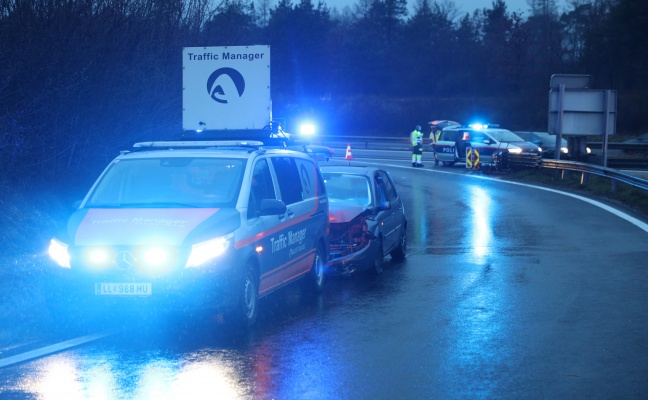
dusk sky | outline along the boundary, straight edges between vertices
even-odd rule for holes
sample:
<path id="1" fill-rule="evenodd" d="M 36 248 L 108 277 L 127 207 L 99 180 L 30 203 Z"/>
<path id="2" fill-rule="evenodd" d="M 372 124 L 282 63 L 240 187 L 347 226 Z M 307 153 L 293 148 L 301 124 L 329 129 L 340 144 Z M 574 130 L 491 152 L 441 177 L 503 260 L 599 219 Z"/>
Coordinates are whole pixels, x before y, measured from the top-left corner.
<path id="1" fill-rule="evenodd" d="M 491 8 L 493 0 L 454 0 L 455 3 L 459 9 L 461 15 L 467 12 L 470 13 L 477 9 L 486 8 Z M 525 16 L 528 15 L 529 6 L 527 0 L 505 0 L 509 12 L 523 12 Z M 355 4 L 358 0 L 323 0 L 323 2 L 332 8 L 334 7 L 341 11 L 346 6 Z M 564 7 L 567 1 L 568 0 L 557 0 L 557 4 L 559 8 Z M 411 9 L 416 4 L 417 0 L 408 0 L 408 4 Z M 317 5 L 317 0 L 312 2 Z"/>

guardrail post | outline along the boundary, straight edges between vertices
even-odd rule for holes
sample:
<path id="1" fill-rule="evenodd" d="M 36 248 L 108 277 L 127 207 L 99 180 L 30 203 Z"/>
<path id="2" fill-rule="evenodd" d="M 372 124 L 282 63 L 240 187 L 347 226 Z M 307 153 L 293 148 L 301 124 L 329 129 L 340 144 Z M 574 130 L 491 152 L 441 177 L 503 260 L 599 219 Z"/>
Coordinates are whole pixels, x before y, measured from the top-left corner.
<path id="1" fill-rule="evenodd" d="M 582 172 L 581 175 L 581 179 L 580 184 L 583 185 L 587 183 L 588 183 L 589 178 L 589 174 Z"/>

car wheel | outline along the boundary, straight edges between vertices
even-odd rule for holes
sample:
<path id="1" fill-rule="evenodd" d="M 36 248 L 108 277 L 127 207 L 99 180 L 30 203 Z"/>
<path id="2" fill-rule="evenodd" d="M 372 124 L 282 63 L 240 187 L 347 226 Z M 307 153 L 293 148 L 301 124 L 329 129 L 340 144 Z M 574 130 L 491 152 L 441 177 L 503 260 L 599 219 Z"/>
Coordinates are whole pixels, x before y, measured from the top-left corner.
<path id="1" fill-rule="evenodd" d="M 321 248 L 317 248 L 315 254 L 312 266 L 310 271 L 306 275 L 303 282 L 304 289 L 310 292 L 318 293 L 322 291 L 324 286 L 325 280 L 325 260 L 322 256 L 323 252 Z"/>
<path id="2" fill-rule="evenodd" d="M 370 262 L 369 268 L 369 272 L 375 275 L 380 275 L 383 271 L 383 264 L 384 258 L 382 242 L 378 239 L 378 244 L 376 252 L 373 258 Z"/>
<path id="3" fill-rule="evenodd" d="M 396 260 L 402 260 L 406 257 L 407 245 L 407 240 L 406 227 L 404 224 L 401 229 L 401 233 L 397 247 L 390 253 L 391 257 Z"/>
<path id="4" fill-rule="evenodd" d="M 256 321 L 258 314 L 258 285 L 259 281 L 256 269 L 253 265 L 248 265 L 245 273 L 239 280 L 236 294 L 237 298 L 235 307 L 227 316 L 227 320 L 233 325 L 237 327 L 251 327 Z"/>

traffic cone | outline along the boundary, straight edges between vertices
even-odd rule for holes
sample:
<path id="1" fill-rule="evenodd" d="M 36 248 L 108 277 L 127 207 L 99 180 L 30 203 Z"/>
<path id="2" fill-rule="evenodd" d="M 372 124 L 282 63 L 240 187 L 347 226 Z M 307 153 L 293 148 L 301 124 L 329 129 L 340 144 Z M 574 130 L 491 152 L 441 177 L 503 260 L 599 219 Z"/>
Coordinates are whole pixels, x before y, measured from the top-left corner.
<path id="1" fill-rule="evenodd" d="M 352 160 L 353 158 L 351 150 L 351 147 L 349 143 L 346 150 L 345 160 Z"/>

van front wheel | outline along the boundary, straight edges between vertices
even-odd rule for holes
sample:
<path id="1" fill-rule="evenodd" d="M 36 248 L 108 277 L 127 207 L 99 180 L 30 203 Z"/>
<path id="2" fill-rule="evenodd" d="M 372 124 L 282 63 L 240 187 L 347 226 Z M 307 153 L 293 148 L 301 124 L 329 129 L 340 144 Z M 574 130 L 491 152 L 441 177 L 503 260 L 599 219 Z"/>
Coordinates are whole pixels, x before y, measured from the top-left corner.
<path id="1" fill-rule="evenodd" d="M 253 264 L 249 264 L 246 268 L 244 273 L 239 279 L 236 292 L 236 303 L 234 308 L 226 314 L 226 322 L 236 327 L 247 328 L 255 324 L 258 314 L 258 300 L 259 280 L 257 271 Z"/>
<path id="2" fill-rule="evenodd" d="M 306 275 L 303 283 L 304 289 L 310 292 L 318 293 L 322 291 L 324 286 L 325 280 L 325 261 L 322 256 L 323 252 L 322 252 L 321 248 L 317 248 L 314 256 L 313 263 L 310 270 Z"/>

